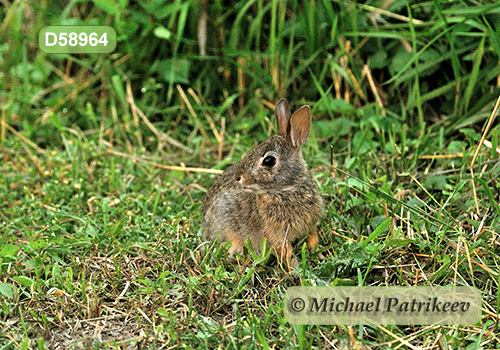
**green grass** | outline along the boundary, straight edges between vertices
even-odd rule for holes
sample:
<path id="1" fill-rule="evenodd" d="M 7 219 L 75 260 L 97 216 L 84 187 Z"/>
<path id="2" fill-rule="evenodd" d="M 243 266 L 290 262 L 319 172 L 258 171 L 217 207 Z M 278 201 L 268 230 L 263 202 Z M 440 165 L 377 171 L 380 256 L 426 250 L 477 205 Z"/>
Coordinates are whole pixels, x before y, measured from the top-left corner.
<path id="1" fill-rule="evenodd" d="M 500 89 L 500 5 L 496 2 L 337 2 L 318 0 L 305 7 L 300 1 L 265 1 L 213 2 L 160 0 L 131 2 L 125 0 L 64 2 L 9 1 L 0 10 L 0 126 L 0 349 L 67 348 L 79 349 L 264 348 L 381 348 L 483 349 L 499 347 L 499 257 L 500 207 L 498 122 L 494 122 L 474 166 L 479 208 L 476 212 L 469 166 Z M 320 247 L 311 253 L 297 245 L 300 268 L 290 273 L 282 271 L 270 256 L 227 263 L 227 245 L 201 245 L 199 206 L 217 171 L 237 162 L 246 151 L 275 132 L 272 104 L 286 96 L 293 109 L 309 103 L 314 115 L 311 137 L 303 148 L 305 157 L 326 201 L 326 215 L 320 226 Z M 317 285 L 348 286 L 364 285 L 442 286 L 473 285 L 483 292 L 482 322 L 471 326 L 293 326 L 284 319 L 284 295 L 288 287 Z M 45 25 L 100 24 L 113 26 L 120 37 L 116 51 L 108 55 L 46 55 L 38 49 L 38 31 Z M 207 21 L 206 55 L 201 55 L 198 44 L 199 18 L 206 9 Z M 209 173 L 165 169 L 165 165 L 204 168 Z"/>

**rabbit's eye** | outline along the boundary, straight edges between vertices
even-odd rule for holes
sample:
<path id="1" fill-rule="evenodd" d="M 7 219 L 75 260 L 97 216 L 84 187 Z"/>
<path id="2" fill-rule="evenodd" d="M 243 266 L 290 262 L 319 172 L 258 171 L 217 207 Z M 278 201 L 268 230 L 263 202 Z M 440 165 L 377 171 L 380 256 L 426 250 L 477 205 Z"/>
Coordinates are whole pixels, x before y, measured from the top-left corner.
<path id="1" fill-rule="evenodd" d="M 276 158 L 272 156 L 268 156 L 263 159 L 262 164 L 263 165 L 267 167 L 273 167 L 276 163 Z"/>

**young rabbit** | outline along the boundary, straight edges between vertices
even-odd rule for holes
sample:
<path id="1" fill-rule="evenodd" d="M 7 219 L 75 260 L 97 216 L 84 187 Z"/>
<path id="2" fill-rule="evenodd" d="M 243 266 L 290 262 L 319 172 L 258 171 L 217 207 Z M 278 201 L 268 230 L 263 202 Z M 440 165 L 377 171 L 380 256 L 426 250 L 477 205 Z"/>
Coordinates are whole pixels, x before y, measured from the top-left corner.
<path id="1" fill-rule="evenodd" d="M 309 137 L 311 118 L 309 106 L 303 106 L 292 115 L 286 99 L 281 99 L 276 106 L 278 134 L 269 138 L 246 154 L 240 162 L 231 166 L 218 177 L 208 191 L 201 206 L 202 220 L 202 231 L 207 239 L 213 241 L 218 238 L 219 242 L 231 241 L 230 255 L 236 252 L 242 254 L 246 239 L 250 239 L 254 250 L 260 252 L 260 238 L 266 238 L 274 249 L 280 261 L 284 261 L 289 268 L 292 251 L 292 243 L 306 236 L 307 247 L 312 250 L 318 242 L 317 227 L 323 213 L 323 201 L 320 193 L 308 174 L 307 167 L 302 155 L 301 147 Z M 292 259 L 292 267 L 298 267 L 296 259 Z"/>

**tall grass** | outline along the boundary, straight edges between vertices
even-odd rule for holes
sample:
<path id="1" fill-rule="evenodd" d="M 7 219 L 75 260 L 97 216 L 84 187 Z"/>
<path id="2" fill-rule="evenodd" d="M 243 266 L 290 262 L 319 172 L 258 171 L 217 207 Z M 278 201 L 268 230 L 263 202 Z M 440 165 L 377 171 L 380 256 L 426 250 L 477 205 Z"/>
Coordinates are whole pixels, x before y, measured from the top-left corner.
<path id="1" fill-rule="evenodd" d="M 479 203 L 476 211 L 469 173 L 470 162 L 500 89 L 500 3 L 452 1 L 311 1 L 105 0 L 81 1 L 7 0 L 0 9 L 0 319 L 2 348 L 175 348 L 322 348 L 330 345 L 347 348 L 493 348 L 498 342 L 498 257 L 499 207 L 498 124 L 494 122 L 474 166 Z M 310 103 L 314 115 L 311 135 L 303 150 L 312 174 L 324 194 L 327 214 L 321 224 L 319 249 L 310 253 L 299 245 L 295 252 L 302 268 L 290 274 L 282 272 L 268 255 L 229 264 L 226 245 L 199 245 L 199 203 L 215 175 L 274 132 L 273 104 L 284 96 L 294 108 Z M 461 327 L 349 326 L 290 326 L 283 317 L 283 298 L 286 288 L 298 285 L 474 285 L 484 293 L 481 324 Z M 47 55 L 38 48 L 38 33 L 45 25 L 112 25 L 119 37 L 116 51 L 108 55 Z"/>

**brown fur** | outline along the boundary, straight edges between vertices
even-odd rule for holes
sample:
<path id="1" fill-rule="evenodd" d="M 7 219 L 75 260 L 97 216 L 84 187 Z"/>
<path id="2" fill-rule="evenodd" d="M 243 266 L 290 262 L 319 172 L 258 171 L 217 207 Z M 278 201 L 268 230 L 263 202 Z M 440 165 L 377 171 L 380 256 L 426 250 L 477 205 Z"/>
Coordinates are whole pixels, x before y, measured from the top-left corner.
<path id="1" fill-rule="evenodd" d="M 202 217 L 202 228 L 206 239 L 213 241 L 218 237 L 220 242 L 232 241 L 231 254 L 235 252 L 242 253 L 244 242 L 249 238 L 256 253 L 260 251 L 260 238 L 267 238 L 279 257 L 289 265 L 292 253 L 292 244 L 305 236 L 307 245 L 311 250 L 318 243 L 317 226 L 323 214 L 323 202 L 319 191 L 308 174 L 306 164 L 302 156 L 301 146 L 308 139 L 310 124 L 310 110 L 308 106 L 302 107 L 291 116 L 287 101 L 283 99 L 278 102 L 276 107 L 278 134 L 271 137 L 246 154 L 240 162 L 231 166 L 217 178 L 207 193 L 201 207 Z M 266 156 L 273 156 L 277 163 L 272 167 L 265 166 L 261 163 Z"/>

